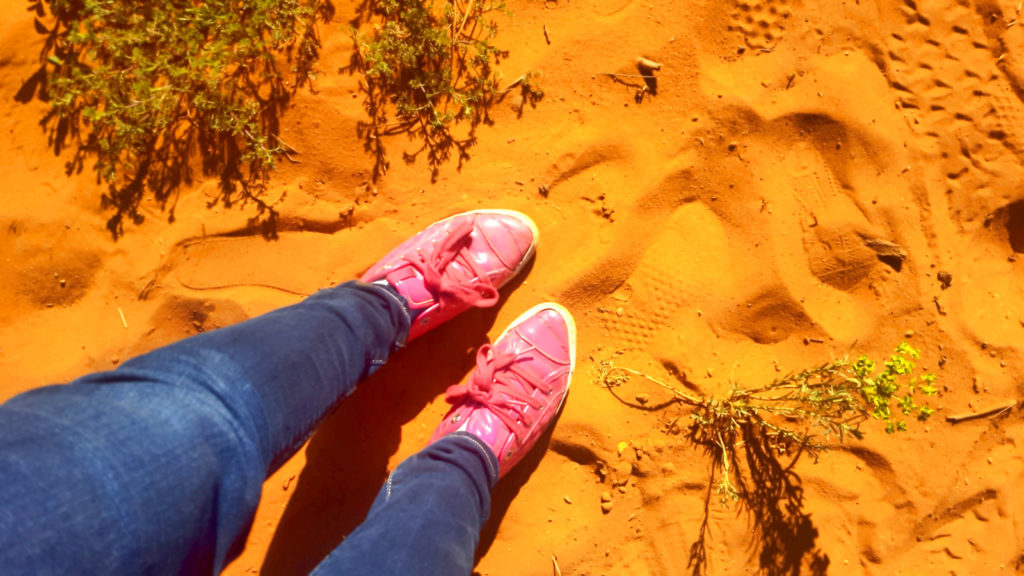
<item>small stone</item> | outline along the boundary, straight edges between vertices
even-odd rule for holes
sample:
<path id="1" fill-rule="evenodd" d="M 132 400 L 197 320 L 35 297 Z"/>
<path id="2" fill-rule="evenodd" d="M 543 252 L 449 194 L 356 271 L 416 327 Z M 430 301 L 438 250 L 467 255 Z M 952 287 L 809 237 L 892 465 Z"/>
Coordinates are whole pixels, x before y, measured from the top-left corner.
<path id="1" fill-rule="evenodd" d="M 59 283 L 62 288 L 65 287 L 66 287 L 66 280 L 64 279 L 60 279 Z"/>
<path id="2" fill-rule="evenodd" d="M 565 495 L 564 497 L 563 495 L 563 500 L 568 504 L 572 504 L 572 502 L 571 498 L 567 495 Z"/>
<path id="3" fill-rule="evenodd" d="M 623 309 L 622 307 L 618 307 L 615 312 L 617 316 L 621 317 L 623 314 Z"/>
<path id="4" fill-rule="evenodd" d="M 940 288 L 944 290 L 950 287 L 953 279 L 952 274 L 946 271 L 939 271 L 937 274 L 937 278 L 940 283 Z"/>
<path id="5" fill-rule="evenodd" d="M 907 330 L 904 335 L 906 339 L 907 338 L 912 338 L 915 334 L 914 330 Z"/>
<path id="6" fill-rule="evenodd" d="M 663 474 L 671 474 L 675 472 L 675 465 L 671 462 L 667 462 L 662 465 L 661 469 Z"/>
<path id="7" fill-rule="evenodd" d="M 604 502 L 611 502 L 612 500 L 612 496 L 610 492 L 606 491 L 601 494 L 601 501 Z"/>
<path id="8" fill-rule="evenodd" d="M 619 462 L 614 466 L 612 478 L 612 485 L 615 487 L 620 487 L 627 484 L 631 476 L 633 469 L 632 463 L 624 460 Z"/>
<path id="9" fill-rule="evenodd" d="M 616 464 L 614 468 L 615 471 L 618 476 L 623 479 L 623 484 L 627 478 L 631 475 L 633 471 L 633 467 L 631 463 L 627 461 L 623 461 Z"/>
<path id="10" fill-rule="evenodd" d="M 617 444 L 617 451 L 619 456 L 621 456 L 625 450 L 629 445 L 626 441 L 622 441 Z"/>
<path id="11" fill-rule="evenodd" d="M 601 505 L 601 509 L 604 514 L 609 514 L 613 507 L 613 502 L 603 502 Z"/>
<path id="12" fill-rule="evenodd" d="M 115 356 L 111 358 L 111 361 L 113 365 L 118 365 L 120 361 L 119 357 Z"/>
<path id="13" fill-rule="evenodd" d="M 649 401 L 649 395 L 645 393 L 640 393 L 635 396 L 637 402 L 642 405 L 646 405 Z"/>

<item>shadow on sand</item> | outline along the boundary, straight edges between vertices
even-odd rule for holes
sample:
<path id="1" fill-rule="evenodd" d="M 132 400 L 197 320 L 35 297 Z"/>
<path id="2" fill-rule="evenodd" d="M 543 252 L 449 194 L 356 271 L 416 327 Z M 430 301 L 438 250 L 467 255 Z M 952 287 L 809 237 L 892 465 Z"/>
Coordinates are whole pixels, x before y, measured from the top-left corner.
<path id="1" fill-rule="evenodd" d="M 306 463 L 271 543 L 260 573 L 271 575 L 307 574 L 361 523 L 389 472 L 389 461 L 401 442 L 401 426 L 415 418 L 425 406 L 444 392 L 448 386 L 461 382 L 475 366 L 476 349 L 483 343 L 509 293 L 528 275 L 532 262 L 510 285 L 503 288 L 501 301 L 493 308 L 467 311 L 394 355 L 385 366 L 363 383 L 320 425 L 306 448 Z M 543 455 L 549 435 L 540 439 L 541 446 L 534 450 L 496 488 L 492 496 L 491 516 L 482 531 L 478 554 L 482 555 L 490 546 L 509 504 Z M 433 429 L 423 430 L 424 444 Z"/>
<path id="2" fill-rule="evenodd" d="M 742 449 L 735 451 L 735 457 L 730 464 L 730 479 L 737 492 L 738 498 L 734 505 L 750 519 L 754 551 L 758 561 L 758 573 L 770 576 L 826 575 L 830 562 L 827 555 L 815 546 L 818 532 L 810 516 L 804 509 L 802 480 L 793 469 L 802 454 L 798 453 L 785 462 L 774 452 L 767 437 L 752 425 L 742 425 L 741 430 Z M 689 563 L 693 576 L 699 576 L 708 572 L 707 539 L 717 464 L 709 466 L 709 482 L 704 501 L 704 514 L 697 540 L 691 544 Z M 691 432 L 690 440 L 702 447 L 713 463 L 721 460 L 721 450 L 717 444 L 703 442 Z"/>
<path id="3" fill-rule="evenodd" d="M 106 225 L 115 240 L 123 234 L 125 222 L 140 223 L 144 220 L 139 208 L 144 197 L 151 193 L 172 222 L 180 186 L 193 184 L 196 174 L 219 179 L 218 192 L 208 206 L 254 205 L 257 213 L 249 222 L 268 238 L 276 237 L 277 212 L 261 197 L 272 165 L 254 156 L 237 128 L 221 126 L 227 120 L 216 117 L 216 104 L 193 102 L 193 91 L 184 89 L 172 104 L 167 127 L 132 115 L 131 106 L 115 105 L 107 99 L 123 96 L 126 90 L 94 78 L 87 83 L 101 83 L 97 88 L 68 95 L 70 103 L 59 108 L 53 106 L 39 122 L 56 156 L 71 148 L 72 154 L 65 167 L 67 175 L 83 172 L 90 160 L 97 169 L 97 181 L 108 185 L 101 199 L 103 209 L 114 210 Z M 279 138 L 281 116 L 299 87 L 310 84 L 311 73 L 320 53 L 316 21 L 328 22 L 336 11 L 331 0 L 320 1 L 313 23 L 298 40 L 304 49 L 282 54 L 266 43 L 260 52 L 247 57 L 244 63 L 223 74 L 218 84 L 218 102 L 253 105 L 257 125 L 269 148 L 287 147 Z M 91 42 L 68 43 L 68 32 L 80 29 L 83 8 L 72 3 L 55 9 L 48 0 L 28 0 L 28 11 L 35 15 L 35 31 L 44 37 L 38 68 L 22 85 L 14 98 L 22 104 L 36 99 L 51 102 L 53 84 L 75 78 L 80 87 L 81 74 L 125 56 L 108 54 L 101 37 Z M 216 27 L 206 31 L 194 30 L 209 47 L 224 41 Z M 121 109 L 116 119 L 105 118 L 102 111 Z M 155 80 L 171 85 L 175 79 L 160 77 Z M 138 49 L 147 53 L 154 48 L 141 44 Z M 293 68 L 293 74 L 284 73 L 285 67 Z"/>

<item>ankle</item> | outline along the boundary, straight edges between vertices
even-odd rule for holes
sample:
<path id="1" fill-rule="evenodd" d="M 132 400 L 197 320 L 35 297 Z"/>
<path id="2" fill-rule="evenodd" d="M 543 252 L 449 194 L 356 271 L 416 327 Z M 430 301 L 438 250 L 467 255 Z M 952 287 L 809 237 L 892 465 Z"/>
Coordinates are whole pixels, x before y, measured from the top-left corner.
<path id="1" fill-rule="evenodd" d="M 412 309 L 408 301 L 394 286 L 384 279 L 380 279 L 372 282 L 370 284 L 382 287 L 397 299 L 402 306 L 403 310 L 408 318 L 411 326 L 416 320 L 423 309 L 417 310 Z"/>

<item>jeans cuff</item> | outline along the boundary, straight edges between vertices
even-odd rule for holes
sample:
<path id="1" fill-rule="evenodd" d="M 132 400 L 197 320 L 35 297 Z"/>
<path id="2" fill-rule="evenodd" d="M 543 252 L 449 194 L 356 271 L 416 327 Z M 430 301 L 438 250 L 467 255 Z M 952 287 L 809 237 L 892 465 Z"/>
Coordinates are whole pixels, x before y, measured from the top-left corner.
<path id="1" fill-rule="evenodd" d="M 485 469 L 487 474 L 489 487 L 493 488 L 499 477 L 500 466 L 496 456 L 491 448 L 482 440 L 476 436 L 467 432 L 457 431 L 447 435 L 438 442 L 449 440 L 455 442 L 463 446 L 472 449 L 480 455 L 485 465 Z"/>
<path id="2" fill-rule="evenodd" d="M 404 348 L 407 341 L 411 323 L 411 315 L 408 307 L 408 303 L 399 293 L 389 286 L 385 286 L 378 284 L 356 281 L 362 286 L 373 290 L 381 294 L 386 295 L 387 300 L 396 304 L 400 307 L 406 321 L 395 340 L 394 349 Z"/>

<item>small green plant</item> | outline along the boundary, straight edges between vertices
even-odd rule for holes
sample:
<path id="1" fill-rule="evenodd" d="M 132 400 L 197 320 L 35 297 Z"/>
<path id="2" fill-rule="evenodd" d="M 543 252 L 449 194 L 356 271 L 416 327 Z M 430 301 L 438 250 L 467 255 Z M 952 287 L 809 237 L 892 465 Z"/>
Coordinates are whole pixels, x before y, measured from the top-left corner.
<path id="1" fill-rule="evenodd" d="M 56 122 L 50 138 L 58 152 L 69 138 L 78 139 L 78 152 L 68 166 L 69 172 L 81 170 L 86 154 L 95 154 L 95 170 L 110 189 L 103 202 L 118 211 L 107 225 L 116 236 L 123 231 L 123 217 L 139 221 L 138 203 L 148 189 L 164 203 L 178 186 L 191 180 L 191 161 L 200 157 L 204 173 L 221 176 L 221 201 L 227 205 L 239 200 L 256 202 L 261 214 L 274 210 L 259 198 L 264 178 L 285 146 L 277 136 L 277 117 L 295 88 L 310 81 L 318 55 L 317 16 L 328 18 L 332 5 L 321 0 L 159 0 L 114 2 L 109 0 L 30 0 L 30 9 L 37 13 L 36 30 L 47 37 L 42 54 L 42 96 L 49 99 Z M 45 2 L 53 18 L 46 18 Z"/>
<path id="2" fill-rule="evenodd" d="M 468 157 L 467 149 L 475 142 L 474 129 L 479 123 L 489 121 L 486 110 L 506 92 L 499 90 L 494 67 L 507 53 L 491 43 L 497 32 L 494 14 L 510 14 L 502 0 L 442 1 L 439 7 L 429 0 L 367 0 L 372 33 L 365 33 L 357 27 L 352 30 L 357 49 L 353 65 L 364 74 L 367 96 L 365 104 L 372 121 L 362 127 L 363 135 L 377 159 L 376 174 L 386 173 L 388 163 L 380 137 L 402 132 L 423 140 L 433 175 L 437 175 L 438 167 L 449 158 L 452 148 L 457 149 L 459 164 Z M 536 86 L 536 74 L 528 74 L 517 81 L 533 105 L 543 95 Z M 453 133 L 454 125 L 468 123 L 469 131 L 461 136 Z M 406 156 L 410 162 L 419 152 Z"/>
<path id="3" fill-rule="evenodd" d="M 725 398 L 692 395 L 643 373 L 604 362 L 599 365 L 599 381 L 610 389 L 618 388 L 637 375 L 670 391 L 674 401 L 689 407 L 688 439 L 702 448 L 710 458 L 708 499 L 713 489 L 723 504 L 738 500 L 754 517 L 756 528 L 761 534 L 761 568 L 787 566 L 799 568 L 799 558 L 793 559 L 793 542 L 801 539 L 813 544 L 813 527 L 808 516 L 802 512 L 802 488 L 791 466 L 804 453 L 816 459 L 832 446 L 831 439 L 842 443 L 847 437 L 862 438 L 861 424 L 869 420 L 879 420 L 888 434 L 906 431 L 908 420 L 926 421 L 935 411 L 925 402 L 937 393 L 934 374 L 912 375 L 919 352 L 903 341 L 878 371 L 876 363 L 863 355 L 853 362 L 846 358 L 785 376 L 757 389 L 734 386 Z M 704 545 L 707 515 L 698 540 L 691 549 L 691 564 L 696 575 L 703 572 L 706 559 Z M 668 432 L 679 433 L 678 418 L 669 423 Z"/>

